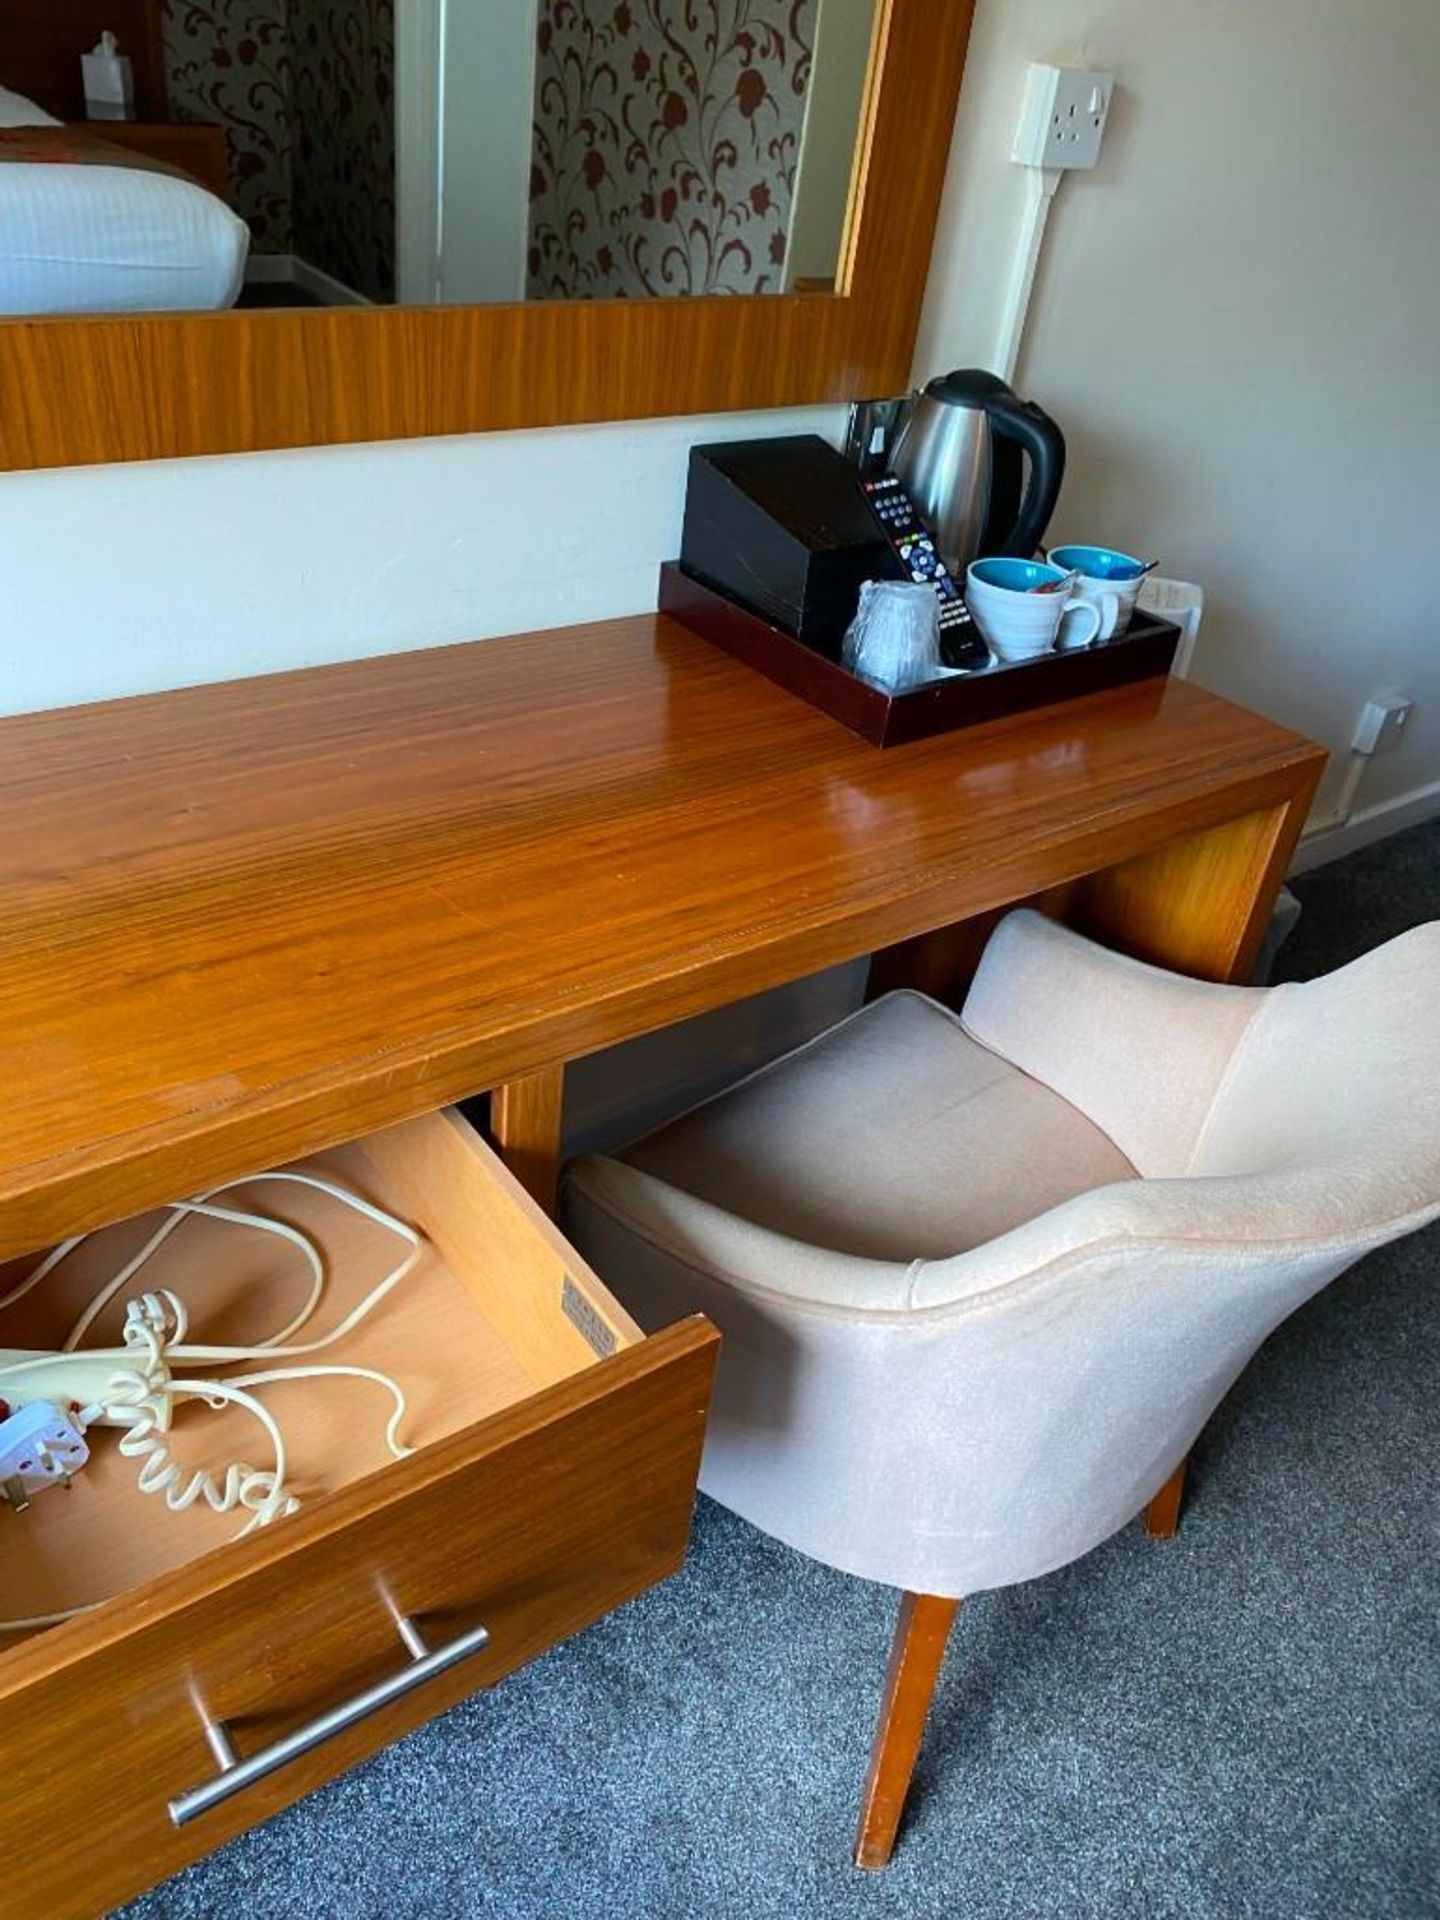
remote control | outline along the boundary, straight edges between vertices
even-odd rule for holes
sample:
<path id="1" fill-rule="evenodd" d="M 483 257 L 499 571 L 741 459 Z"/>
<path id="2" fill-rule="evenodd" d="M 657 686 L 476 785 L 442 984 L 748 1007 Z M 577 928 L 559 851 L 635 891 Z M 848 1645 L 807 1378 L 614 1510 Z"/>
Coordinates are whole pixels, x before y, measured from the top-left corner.
<path id="1" fill-rule="evenodd" d="M 990 665 L 989 650 L 976 631 L 958 585 L 939 554 L 932 535 L 895 474 L 885 473 L 860 481 L 860 485 L 887 540 L 913 582 L 933 585 L 940 602 L 941 657 L 949 667 L 973 671 Z"/>

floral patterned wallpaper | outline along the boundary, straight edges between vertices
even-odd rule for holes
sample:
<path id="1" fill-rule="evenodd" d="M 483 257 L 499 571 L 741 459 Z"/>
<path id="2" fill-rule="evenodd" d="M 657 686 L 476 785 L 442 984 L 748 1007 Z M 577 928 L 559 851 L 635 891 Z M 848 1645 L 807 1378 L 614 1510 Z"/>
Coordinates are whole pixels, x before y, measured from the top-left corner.
<path id="1" fill-rule="evenodd" d="M 164 26 L 170 111 L 176 118 L 217 122 L 227 127 L 235 205 L 249 224 L 257 252 L 293 253 L 375 300 L 394 297 L 393 0 L 165 0 Z"/>
<path id="2" fill-rule="evenodd" d="M 257 252 L 291 252 L 291 93 L 288 0 L 165 0 L 164 37 L 170 114 L 179 120 L 217 122 L 227 128 L 234 206 L 249 225 Z"/>
<path id="3" fill-rule="evenodd" d="M 393 300 L 395 264 L 395 173 L 393 83 L 394 61 L 394 0 L 290 0 L 293 83 L 292 227 L 295 253 L 373 300 Z"/>
<path id="4" fill-rule="evenodd" d="M 793 185 L 813 49 L 816 0 L 539 0 L 536 104 L 531 189 L 529 292 L 535 298 L 656 294 L 760 293 L 781 288 Z"/>

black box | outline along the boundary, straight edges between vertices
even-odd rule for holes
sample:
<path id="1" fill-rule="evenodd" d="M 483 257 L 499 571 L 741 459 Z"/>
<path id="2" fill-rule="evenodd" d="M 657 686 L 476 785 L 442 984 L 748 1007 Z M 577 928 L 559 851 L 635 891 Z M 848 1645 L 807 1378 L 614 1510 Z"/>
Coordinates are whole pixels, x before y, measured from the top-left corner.
<path id="1" fill-rule="evenodd" d="M 680 562 L 688 573 L 716 588 L 824 654 L 837 659 L 844 634 L 854 616 L 863 581 L 906 577 L 860 489 L 858 472 L 820 437 L 807 435 L 699 446 L 691 450 Z"/>

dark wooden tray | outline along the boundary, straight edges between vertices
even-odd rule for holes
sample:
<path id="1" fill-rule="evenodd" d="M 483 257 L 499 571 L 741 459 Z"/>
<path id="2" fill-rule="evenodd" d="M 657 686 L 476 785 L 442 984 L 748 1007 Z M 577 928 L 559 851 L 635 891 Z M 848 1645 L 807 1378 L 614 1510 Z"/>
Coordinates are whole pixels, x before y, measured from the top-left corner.
<path id="1" fill-rule="evenodd" d="M 1126 634 L 1109 642 L 1018 663 L 999 663 L 971 675 L 948 677 L 901 694 L 889 694 L 685 572 L 677 561 L 662 564 L 658 605 L 661 610 L 878 746 L 890 747 L 1169 672 L 1181 631 L 1174 624 L 1137 611 Z"/>

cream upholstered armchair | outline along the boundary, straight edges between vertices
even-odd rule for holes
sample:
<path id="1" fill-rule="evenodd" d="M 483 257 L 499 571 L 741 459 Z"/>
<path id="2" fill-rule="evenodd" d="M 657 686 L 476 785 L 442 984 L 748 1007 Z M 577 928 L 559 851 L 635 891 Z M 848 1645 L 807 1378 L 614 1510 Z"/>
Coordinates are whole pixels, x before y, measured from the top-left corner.
<path id="1" fill-rule="evenodd" d="M 701 1484 L 711 1495 L 773 1536 L 836 1568 L 905 1590 L 856 1845 L 863 1866 L 888 1860 L 957 1599 L 1033 1577 L 1075 1559 L 1127 1522 L 1176 1475 L 1201 1427 L 1262 1340 L 1282 1319 L 1365 1252 L 1440 1214 L 1440 923 L 1417 929 L 1331 976 L 1263 991 L 1192 982 L 1109 952 L 1025 910 L 997 928 L 959 1018 L 916 993 L 894 993 L 616 1158 L 577 1161 L 566 1182 L 569 1232 L 644 1323 L 700 1309 L 725 1335 Z"/>

